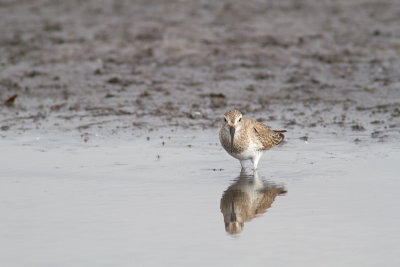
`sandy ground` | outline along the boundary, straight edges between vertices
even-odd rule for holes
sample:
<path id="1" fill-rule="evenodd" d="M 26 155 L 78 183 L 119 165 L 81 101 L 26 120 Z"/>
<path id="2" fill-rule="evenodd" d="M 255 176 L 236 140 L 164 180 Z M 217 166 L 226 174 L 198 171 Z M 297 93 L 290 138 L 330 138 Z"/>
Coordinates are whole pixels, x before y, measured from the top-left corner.
<path id="1" fill-rule="evenodd" d="M 234 106 L 247 115 L 278 128 L 300 131 L 307 136 L 310 131 L 322 132 L 350 136 L 361 134 L 364 138 L 352 137 L 356 142 L 399 140 L 400 118 L 400 5 L 396 0 L 379 1 L 355 0 L 325 1 L 100 1 L 13 1 L 0 1 L 0 135 L 4 137 L 36 131 L 54 134 L 67 131 L 80 134 L 85 141 L 100 133 L 107 136 L 138 134 L 165 126 L 181 128 L 203 128 L 218 127 L 222 114 Z M 4 103 L 15 94 L 19 95 L 12 103 Z"/>

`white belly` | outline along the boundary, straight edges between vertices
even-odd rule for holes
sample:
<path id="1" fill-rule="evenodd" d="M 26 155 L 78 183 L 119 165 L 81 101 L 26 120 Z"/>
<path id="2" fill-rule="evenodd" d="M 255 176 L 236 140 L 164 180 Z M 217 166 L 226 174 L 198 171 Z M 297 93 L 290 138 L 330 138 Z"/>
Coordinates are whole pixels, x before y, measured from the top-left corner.
<path id="1" fill-rule="evenodd" d="M 236 154 L 230 154 L 234 157 L 240 160 L 248 160 L 252 159 L 256 157 L 260 157 L 263 153 L 265 151 L 261 151 L 257 148 L 260 148 L 255 144 L 251 142 L 250 142 L 249 146 L 247 149 L 240 153 Z"/>

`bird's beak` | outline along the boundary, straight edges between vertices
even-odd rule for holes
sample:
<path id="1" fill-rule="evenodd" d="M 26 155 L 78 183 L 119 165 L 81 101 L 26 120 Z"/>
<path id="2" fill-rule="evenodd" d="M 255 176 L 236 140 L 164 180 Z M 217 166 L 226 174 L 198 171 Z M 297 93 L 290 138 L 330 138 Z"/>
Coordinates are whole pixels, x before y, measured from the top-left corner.
<path id="1" fill-rule="evenodd" d="M 237 218 L 236 214 L 234 210 L 234 204 L 232 201 L 232 211 L 230 219 L 231 222 L 236 222 Z"/>
<path id="2" fill-rule="evenodd" d="M 231 154 L 233 151 L 233 145 L 235 130 L 234 126 L 230 126 L 230 130 L 231 142 Z"/>
<path id="3" fill-rule="evenodd" d="M 237 220 L 236 213 L 234 212 L 231 213 L 230 221 L 232 222 L 236 222 Z"/>

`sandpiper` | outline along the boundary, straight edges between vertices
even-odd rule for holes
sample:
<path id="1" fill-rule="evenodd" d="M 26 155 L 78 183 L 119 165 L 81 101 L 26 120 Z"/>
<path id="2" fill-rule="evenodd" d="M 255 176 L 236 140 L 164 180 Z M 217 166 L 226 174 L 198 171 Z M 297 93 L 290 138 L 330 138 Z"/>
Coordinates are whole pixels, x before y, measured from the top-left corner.
<path id="1" fill-rule="evenodd" d="M 225 150 L 232 156 L 240 161 L 242 168 L 246 168 L 244 164 L 245 160 L 251 160 L 253 164 L 254 170 L 256 169 L 260 158 L 265 151 L 279 144 L 285 139 L 283 134 L 287 130 L 272 130 L 267 126 L 259 122 L 242 116 L 241 112 L 237 110 L 229 110 L 224 115 L 224 121 L 219 133 L 220 141 Z"/>

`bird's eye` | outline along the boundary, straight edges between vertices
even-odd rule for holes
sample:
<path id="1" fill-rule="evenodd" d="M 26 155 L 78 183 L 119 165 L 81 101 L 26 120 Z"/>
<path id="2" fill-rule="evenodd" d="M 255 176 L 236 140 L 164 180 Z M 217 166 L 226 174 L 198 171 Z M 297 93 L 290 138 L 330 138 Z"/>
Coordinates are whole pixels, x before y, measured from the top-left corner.
<path id="1" fill-rule="evenodd" d="M 224 118 L 224 121 L 227 122 L 227 120 L 228 119 Z"/>
<path id="2" fill-rule="evenodd" d="M 240 122 L 242 118 L 239 118 L 238 122 Z"/>

